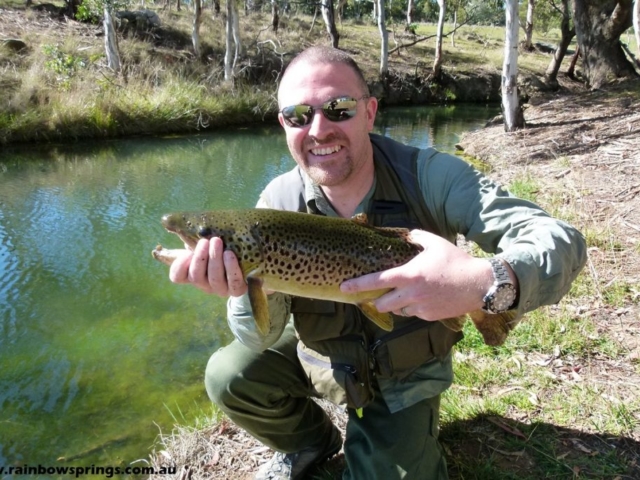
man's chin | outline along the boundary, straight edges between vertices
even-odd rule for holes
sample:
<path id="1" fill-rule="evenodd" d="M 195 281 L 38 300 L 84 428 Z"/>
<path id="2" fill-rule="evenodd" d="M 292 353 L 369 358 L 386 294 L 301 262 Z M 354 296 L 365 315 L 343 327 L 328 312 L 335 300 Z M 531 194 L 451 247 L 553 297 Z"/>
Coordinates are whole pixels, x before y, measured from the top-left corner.
<path id="1" fill-rule="evenodd" d="M 322 186 L 330 187 L 338 185 L 344 182 L 349 177 L 351 170 L 347 168 L 326 168 L 329 166 L 327 165 L 320 166 L 317 165 L 313 166 L 306 167 L 306 173 L 312 180 L 315 183 Z"/>

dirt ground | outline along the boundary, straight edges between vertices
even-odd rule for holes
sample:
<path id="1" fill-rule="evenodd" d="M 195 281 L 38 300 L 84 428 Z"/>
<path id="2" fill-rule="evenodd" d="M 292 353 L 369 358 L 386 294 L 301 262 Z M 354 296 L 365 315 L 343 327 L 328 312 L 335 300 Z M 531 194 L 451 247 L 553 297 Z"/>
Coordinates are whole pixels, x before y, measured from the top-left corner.
<path id="1" fill-rule="evenodd" d="M 578 300 L 577 314 L 592 317 L 600 330 L 623 346 L 624 358 L 594 360 L 588 381 L 614 383 L 621 398 L 640 393 L 640 308 L 640 93 L 638 87 L 621 84 L 607 91 L 586 91 L 576 84 L 566 83 L 562 92 L 533 98 L 525 113 L 527 129 L 507 134 L 499 120 L 493 125 L 464 136 L 459 143 L 465 154 L 483 160 L 489 167 L 489 176 L 506 185 L 516 178 L 529 177 L 538 187 L 537 198 L 550 199 L 560 211 L 565 205 L 572 218 L 569 222 L 609 245 L 590 243 L 588 269 L 596 281 L 596 289 Z M 180 474 L 179 478 L 222 478 L 249 479 L 260 464 L 268 460 L 273 453 L 227 421 L 207 430 L 181 429 L 164 438 L 165 446 L 157 445 L 156 464 L 192 465 Z M 479 436 L 467 434 L 468 440 L 451 441 L 448 456 L 494 457 L 504 467 L 506 478 L 530 478 L 532 459 L 526 454 L 516 456 L 510 453 L 496 457 L 496 448 L 492 448 L 491 438 L 506 431 L 513 435 L 522 435 L 513 419 L 479 418 L 447 429 L 483 433 L 488 441 L 479 443 Z M 558 458 L 597 453 L 603 439 L 598 434 L 546 424 L 547 433 L 561 439 Z M 601 477 L 581 476 L 579 472 L 566 472 L 552 478 L 640 478 L 640 429 L 636 428 L 633 438 L 620 437 L 606 441 L 629 459 L 629 474 L 622 476 Z M 603 290 L 615 282 L 631 286 L 624 305 L 612 307 L 603 299 Z M 339 478 L 344 459 L 339 454 L 312 478 L 321 479 Z M 338 426 L 345 429 L 345 416 L 328 404 L 324 404 Z M 450 467 L 451 479 L 468 478 L 456 468 L 455 461 Z M 474 473 L 473 478 L 490 478 Z"/>

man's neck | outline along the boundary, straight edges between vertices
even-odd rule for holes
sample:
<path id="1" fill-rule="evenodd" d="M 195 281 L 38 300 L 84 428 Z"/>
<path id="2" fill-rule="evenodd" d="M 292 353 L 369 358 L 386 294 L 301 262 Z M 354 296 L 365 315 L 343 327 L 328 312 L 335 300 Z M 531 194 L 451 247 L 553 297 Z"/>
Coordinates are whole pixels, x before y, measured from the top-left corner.
<path id="1" fill-rule="evenodd" d="M 340 185 L 328 187 L 323 186 L 321 187 L 327 199 L 340 217 L 347 218 L 351 218 L 354 214 L 357 208 L 372 187 L 374 179 L 374 167 L 373 162 L 370 162 L 360 171 L 356 173 L 351 180 Z"/>

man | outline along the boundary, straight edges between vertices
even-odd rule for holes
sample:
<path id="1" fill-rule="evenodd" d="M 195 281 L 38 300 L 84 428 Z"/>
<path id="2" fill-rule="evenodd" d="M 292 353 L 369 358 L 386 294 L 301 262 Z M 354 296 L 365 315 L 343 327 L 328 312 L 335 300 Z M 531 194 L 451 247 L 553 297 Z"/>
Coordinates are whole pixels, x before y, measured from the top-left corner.
<path id="1" fill-rule="evenodd" d="M 586 262 L 586 248 L 582 236 L 573 228 L 552 218 L 535 205 L 513 197 L 458 158 L 428 149 L 420 150 L 371 134 L 378 105 L 355 62 L 344 51 L 314 46 L 294 58 L 283 75 L 279 89 L 279 119 L 297 167 L 273 181 L 262 193 L 258 206 L 349 218 L 364 211 L 373 224 L 420 228 L 411 233 L 425 250 L 405 265 L 344 282 L 341 289 L 352 292 L 380 288 L 392 289 L 374 303 L 380 312 L 393 312 L 396 326 L 390 334 L 378 328 L 351 305 L 289 297 L 270 291 L 269 306 L 273 324 L 285 325 L 291 313 L 294 321 L 263 336 L 257 331 L 246 294 L 247 288 L 235 256 L 216 238 L 200 241 L 193 252 L 186 252 L 171 266 L 170 279 L 177 283 L 190 283 L 206 292 L 228 297 L 228 322 L 237 340 L 210 357 L 205 382 L 210 397 L 236 423 L 278 453 L 257 472 L 256 479 L 302 479 L 309 468 L 340 451 L 343 439 L 324 411 L 310 397 L 324 396 L 349 407 L 344 451 L 347 465 L 343 479 L 447 479 L 446 462 L 437 439 L 440 395 L 453 382 L 451 348 L 462 336 L 436 321 L 483 308 L 490 312 L 513 310 L 517 318 L 541 305 L 559 301 Z M 490 253 L 500 252 L 494 259 L 476 258 L 454 245 L 459 232 Z"/>

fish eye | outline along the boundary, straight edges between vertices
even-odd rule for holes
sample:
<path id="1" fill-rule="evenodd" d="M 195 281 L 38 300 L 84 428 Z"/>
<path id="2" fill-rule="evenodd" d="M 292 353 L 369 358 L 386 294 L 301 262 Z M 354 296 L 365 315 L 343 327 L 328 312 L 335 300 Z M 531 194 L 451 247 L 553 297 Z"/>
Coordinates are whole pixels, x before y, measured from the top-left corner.
<path id="1" fill-rule="evenodd" d="M 212 236 L 212 231 L 210 227 L 204 226 L 200 228 L 198 232 L 198 236 L 202 238 L 208 238 Z"/>

